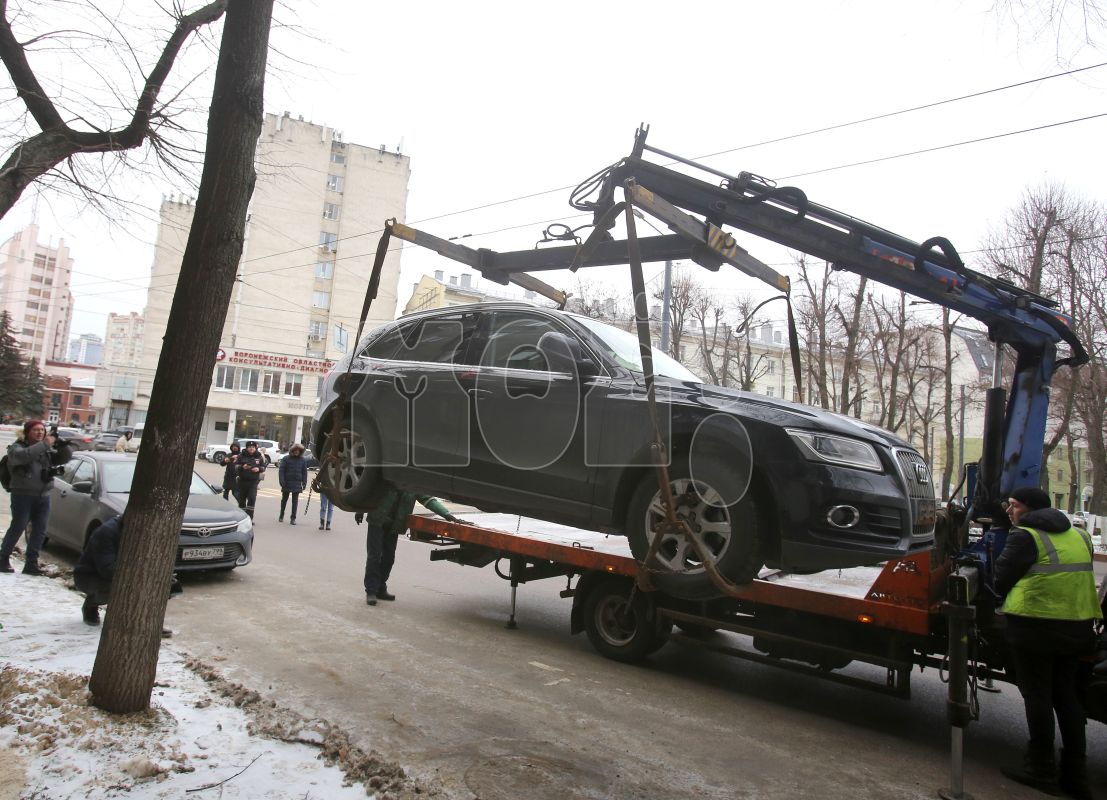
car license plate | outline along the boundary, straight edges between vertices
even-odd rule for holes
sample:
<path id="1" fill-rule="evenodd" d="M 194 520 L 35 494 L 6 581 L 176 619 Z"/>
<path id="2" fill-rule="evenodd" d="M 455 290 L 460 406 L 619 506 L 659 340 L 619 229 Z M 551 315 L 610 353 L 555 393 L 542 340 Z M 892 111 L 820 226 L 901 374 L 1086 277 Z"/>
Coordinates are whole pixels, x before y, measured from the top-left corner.
<path id="1" fill-rule="evenodd" d="M 221 558 L 224 554 L 224 547 L 192 547 L 183 549 L 182 556 L 182 560 L 207 560 Z"/>

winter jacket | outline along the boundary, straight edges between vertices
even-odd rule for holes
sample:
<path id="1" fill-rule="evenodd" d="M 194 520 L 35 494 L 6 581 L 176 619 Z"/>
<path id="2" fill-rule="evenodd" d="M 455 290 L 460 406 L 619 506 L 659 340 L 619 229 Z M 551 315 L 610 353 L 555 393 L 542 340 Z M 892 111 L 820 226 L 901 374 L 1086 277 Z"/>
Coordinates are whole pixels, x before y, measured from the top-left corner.
<path id="1" fill-rule="evenodd" d="M 113 450 L 117 453 L 124 453 L 127 451 L 128 439 L 125 435 L 120 435 L 116 440 Z"/>
<path id="2" fill-rule="evenodd" d="M 416 501 L 443 518 L 450 519 L 452 515 L 439 499 L 429 495 L 403 491 L 389 484 L 380 501 L 373 510 L 365 513 L 364 518 L 371 524 L 379 525 L 386 533 L 402 534 L 406 527 L 406 520 L 413 510 Z"/>
<path id="3" fill-rule="evenodd" d="M 25 441 L 22 432 L 18 432 L 16 441 L 9 446 L 7 451 L 11 477 L 10 495 L 20 495 L 41 496 L 49 493 L 53 485 L 52 467 L 66 464 L 72 456 L 72 450 L 69 445 L 60 443 L 52 447 L 45 438 L 36 444 L 28 445 Z"/>
<path id="4" fill-rule="evenodd" d="M 250 483 L 260 481 L 266 467 L 266 463 L 264 455 L 257 451 L 252 455 L 244 450 L 239 455 L 235 464 L 235 469 L 240 483 Z M 253 467 L 259 467 L 258 473 L 253 471 Z"/>
<path id="5" fill-rule="evenodd" d="M 84 575 L 95 576 L 107 581 L 113 580 L 122 532 L 122 516 L 117 516 L 107 521 L 94 530 L 88 539 L 74 570 L 75 577 Z"/>
<path id="6" fill-rule="evenodd" d="M 224 489 L 234 490 L 237 477 L 236 470 L 237 458 L 240 453 L 230 452 L 224 459 L 224 475 L 222 484 Z"/>
<path id="7" fill-rule="evenodd" d="M 995 566 L 995 590 L 1002 596 L 1007 595 L 1038 561 L 1039 552 L 1032 534 L 1023 528 L 1032 528 L 1044 535 L 1067 533 L 1071 527 L 1068 517 L 1058 509 L 1048 508 L 1029 512 L 1021 516 L 1018 527 L 1012 528 Z M 1006 635 L 1010 644 L 1025 649 L 1062 655 L 1075 655 L 1090 652 L 1094 645 L 1094 628 L 1091 620 L 1060 620 L 1010 614 L 1006 614 Z"/>
<path id="8" fill-rule="evenodd" d="M 287 455 L 279 463 L 278 476 L 281 490 L 296 493 L 303 492 L 307 485 L 308 476 L 307 461 L 302 455 Z"/>

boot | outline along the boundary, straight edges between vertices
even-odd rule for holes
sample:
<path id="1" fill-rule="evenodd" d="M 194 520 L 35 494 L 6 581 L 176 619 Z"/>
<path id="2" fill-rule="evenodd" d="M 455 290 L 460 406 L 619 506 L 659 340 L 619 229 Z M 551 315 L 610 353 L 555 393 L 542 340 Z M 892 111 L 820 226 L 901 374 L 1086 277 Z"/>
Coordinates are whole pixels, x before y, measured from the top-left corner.
<path id="1" fill-rule="evenodd" d="M 11 564 L 9 556 L 0 557 L 0 573 L 13 573 L 14 569 Z"/>
<path id="2" fill-rule="evenodd" d="M 327 522 L 325 528 L 328 532 L 329 531 L 333 528 L 331 528 L 331 523 L 329 522 Z"/>
<path id="3" fill-rule="evenodd" d="M 1001 767 L 1001 773 L 1010 779 L 1052 796 L 1061 796 L 1061 790 L 1057 781 L 1057 768 L 1054 752 L 1051 744 L 1044 747 L 1030 743 L 1028 747 L 1021 767 Z"/>
<path id="4" fill-rule="evenodd" d="M 38 576 L 43 574 L 38 563 L 35 561 L 28 560 L 25 564 L 22 573 L 28 575 Z"/>
<path id="5" fill-rule="evenodd" d="M 82 615 L 84 623 L 91 626 L 98 626 L 101 622 L 97 604 L 93 602 L 91 598 L 86 597 L 82 607 Z"/>
<path id="6" fill-rule="evenodd" d="M 324 530 L 324 523 L 321 521 L 319 525 L 319 529 L 320 531 Z"/>
<path id="7" fill-rule="evenodd" d="M 280 523 L 284 521 L 284 516 L 283 512 L 279 515 L 278 520 L 279 524 Z"/>
<path id="8" fill-rule="evenodd" d="M 296 525 L 296 521 L 295 517 L 292 517 L 289 524 L 293 526 L 295 526 Z"/>
<path id="9" fill-rule="evenodd" d="M 1093 800 L 1093 795 L 1091 790 L 1086 767 L 1086 755 L 1082 753 L 1071 753 L 1063 749 L 1061 753 L 1059 780 L 1059 786 L 1067 795 L 1078 800 Z"/>

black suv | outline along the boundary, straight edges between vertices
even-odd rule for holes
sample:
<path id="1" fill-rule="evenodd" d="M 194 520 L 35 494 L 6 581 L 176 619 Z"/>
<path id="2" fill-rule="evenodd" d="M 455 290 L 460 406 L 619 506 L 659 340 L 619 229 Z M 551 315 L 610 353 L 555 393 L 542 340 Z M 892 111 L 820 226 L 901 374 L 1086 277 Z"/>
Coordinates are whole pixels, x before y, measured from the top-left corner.
<path id="1" fill-rule="evenodd" d="M 636 557 L 644 558 L 662 511 L 651 457 L 652 430 L 636 336 L 591 318 L 515 303 L 497 303 L 439 309 L 405 317 L 376 329 L 329 374 L 311 432 L 316 454 L 325 452 L 336 414 L 340 414 L 339 467 L 328 471 L 344 508 L 368 511 L 386 482 L 439 495 L 491 511 L 503 511 L 626 536 Z M 917 451 L 893 434 L 853 418 L 745 392 L 707 385 L 670 357 L 654 353 L 661 432 L 670 458 L 670 476 L 680 511 L 724 575 L 741 584 L 753 578 L 764 564 L 804 572 L 872 564 L 928 549 L 933 543 L 937 503 L 927 466 Z M 681 536 L 665 535 L 660 545 L 659 559 L 675 573 L 662 579 L 662 588 L 690 599 L 717 595 L 690 545 Z M 348 391 L 340 392 L 351 356 L 355 359 Z"/>

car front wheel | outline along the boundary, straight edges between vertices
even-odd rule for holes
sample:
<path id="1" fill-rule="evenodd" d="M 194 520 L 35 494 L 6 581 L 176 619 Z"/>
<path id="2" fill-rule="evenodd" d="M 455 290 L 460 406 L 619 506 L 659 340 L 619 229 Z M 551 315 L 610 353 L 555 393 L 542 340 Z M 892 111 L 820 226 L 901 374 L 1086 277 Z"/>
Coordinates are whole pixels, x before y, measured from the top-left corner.
<path id="1" fill-rule="evenodd" d="M 216 451 L 212 456 L 212 460 L 215 464 L 219 465 L 223 465 L 226 457 L 225 453 L 221 451 Z"/>
<path id="2" fill-rule="evenodd" d="M 669 475 L 671 488 L 677 503 L 677 516 L 689 526 L 720 574 L 736 585 L 746 584 L 756 578 L 763 563 L 759 553 L 756 506 L 746 491 L 729 506 L 725 499 L 736 484 L 734 472 L 716 460 L 698 465 L 696 479 L 690 478 L 688 467 L 675 459 Z M 683 533 L 664 532 L 657 550 L 655 563 L 646 567 L 655 586 L 675 597 L 691 600 L 704 600 L 723 595 L 706 572 L 698 553 Z M 658 525 L 666 518 L 655 472 L 650 471 L 642 480 L 629 503 L 626 518 L 626 532 L 633 555 L 640 563 L 645 560 Z"/>

